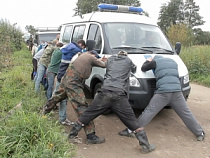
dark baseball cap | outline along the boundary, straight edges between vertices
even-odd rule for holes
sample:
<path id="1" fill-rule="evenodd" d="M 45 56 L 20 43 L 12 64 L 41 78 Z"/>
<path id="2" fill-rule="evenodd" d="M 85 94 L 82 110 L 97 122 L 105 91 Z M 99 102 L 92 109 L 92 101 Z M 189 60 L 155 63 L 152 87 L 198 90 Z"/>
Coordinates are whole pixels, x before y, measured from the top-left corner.
<path id="1" fill-rule="evenodd" d="M 89 52 L 93 54 L 97 57 L 95 58 L 100 58 L 99 54 L 96 52 L 98 51 L 92 50 Z"/>

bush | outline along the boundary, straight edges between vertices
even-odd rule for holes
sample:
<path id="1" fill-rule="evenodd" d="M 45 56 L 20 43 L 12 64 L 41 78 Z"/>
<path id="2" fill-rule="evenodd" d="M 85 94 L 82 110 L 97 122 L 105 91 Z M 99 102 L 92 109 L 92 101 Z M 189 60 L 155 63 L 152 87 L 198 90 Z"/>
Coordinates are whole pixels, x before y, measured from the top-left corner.
<path id="1" fill-rule="evenodd" d="M 23 41 L 22 36 L 23 34 L 20 29 L 15 27 L 15 24 L 11 25 L 8 20 L 6 20 L 0 19 L 0 70 L 4 67 L 10 66 L 11 64 L 11 54 L 15 51 L 21 50 L 21 49 L 23 46 Z"/>
<path id="2" fill-rule="evenodd" d="M 189 71 L 191 81 L 195 82 L 208 86 L 210 86 L 210 52 L 210 46 L 194 46 L 190 47 L 184 47 L 182 50 L 182 54 L 181 52 L 180 56 L 186 65 Z"/>
<path id="3" fill-rule="evenodd" d="M 25 46 L 23 50 L 13 53 L 13 66 L 9 67 L 3 69 L 0 76 L 0 158 L 6 158 L 10 157 L 15 158 L 27 158 L 31 157 L 36 158 L 50 158 L 65 157 L 72 158 L 75 154 L 75 150 L 73 144 L 70 144 L 67 139 L 67 135 L 64 134 L 64 131 L 55 119 L 48 114 L 48 117 L 40 115 L 40 107 L 42 107 L 46 101 L 46 97 L 43 91 L 43 93 L 39 95 L 36 95 L 34 89 L 34 83 L 31 79 L 30 76 L 32 69 L 32 58 L 30 53 Z M 21 104 L 21 108 L 16 108 L 16 112 L 14 108 L 17 104 Z"/>

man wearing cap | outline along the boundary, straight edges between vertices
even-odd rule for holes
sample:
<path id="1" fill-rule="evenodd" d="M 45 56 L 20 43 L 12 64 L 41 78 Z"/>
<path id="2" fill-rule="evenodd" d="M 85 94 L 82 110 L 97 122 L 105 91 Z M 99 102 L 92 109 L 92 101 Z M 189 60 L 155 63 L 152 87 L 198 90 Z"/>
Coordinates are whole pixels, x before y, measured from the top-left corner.
<path id="1" fill-rule="evenodd" d="M 44 114 L 48 113 L 55 107 L 57 103 L 64 99 L 68 98 L 73 108 L 78 116 L 79 116 L 87 109 L 88 105 L 83 91 L 85 80 L 85 79 L 90 78 L 89 77 L 91 73 L 93 65 L 94 66 L 105 68 L 106 66 L 105 61 L 104 63 L 104 58 L 98 59 L 99 57 L 97 52 L 95 51 L 90 51 L 88 52 L 83 53 L 77 58 L 76 58 L 74 62 L 70 64 L 65 74 L 61 80 L 61 82 L 59 86 L 59 88 L 54 94 L 50 100 L 49 100 L 44 108 Z M 87 136 L 87 143 L 90 144 L 96 144 L 105 142 L 104 138 L 99 138 L 99 137 L 95 135 L 95 127 L 93 122 L 89 122 L 84 128 L 85 132 Z"/>
<path id="2" fill-rule="evenodd" d="M 73 126 L 71 130 L 69 136 L 69 140 L 76 136 L 83 126 L 87 125 L 94 119 L 101 114 L 110 109 L 115 112 L 122 122 L 128 127 L 135 133 L 136 137 L 139 141 L 140 146 L 142 147 L 142 151 L 146 153 L 155 150 L 155 146 L 149 144 L 145 131 L 140 127 L 133 111 L 128 101 L 128 97 L 129 83 L 130 71 L 135 72 L 136 67 L 133 63 L 130 58 L 127 57 L 127 52 L 121 51 L 116 55 L 111 56 L 107 60 L 107 66 L 103 84 L 101 88 L 98 92 L 91 104 L 84 113 L 80 115 L 80 116 Z"/>

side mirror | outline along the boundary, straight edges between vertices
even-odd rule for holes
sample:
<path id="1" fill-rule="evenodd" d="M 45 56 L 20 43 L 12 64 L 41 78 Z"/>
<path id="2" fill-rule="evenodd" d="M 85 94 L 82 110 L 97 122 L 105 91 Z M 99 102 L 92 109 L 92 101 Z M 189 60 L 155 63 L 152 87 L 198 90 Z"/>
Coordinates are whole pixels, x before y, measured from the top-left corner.
<path id="1" fill-rule="evenodd" d="M 180 54 L 181 50 L 181 43 L 180 42 L 176 42 L 175 46 L 175 50 L 178 55 Z"/>

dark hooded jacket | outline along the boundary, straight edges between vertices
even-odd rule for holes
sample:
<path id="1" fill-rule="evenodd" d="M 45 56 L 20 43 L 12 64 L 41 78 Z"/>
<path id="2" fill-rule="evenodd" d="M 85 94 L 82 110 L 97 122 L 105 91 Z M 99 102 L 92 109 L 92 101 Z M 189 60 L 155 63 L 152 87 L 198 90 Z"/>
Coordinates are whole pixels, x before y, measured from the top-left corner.
<path id="1" fill-rule="evenodd" d="M 124 55 L 114 55 L 110 57 L 109 57 L 107 61 L 107 64 L 106 73 L 104 77 L 104 80 L 102 88 L 111 90 L 115 89 L 126 92 L 128 95 L 129 86 L 129 82 L 130 72 L 133 71 L 131 72 L 135 71 L 136 66 L 135 66 L 131 60 L 131 59 Z"/>
<path id="2" fill-rule="evenodd" d="M 63 77 L 71 61 L 71 60 L 76 53 L 77 55 L 77 53 L 82 51 L 82 48 L 76 44 L 77 43 L 72 42 L 61 49 L 62 55 L 62 57 L 59 69 L 57 76 L 58 83 L 59 82 L 60 82 L 62 77 Z"/>

